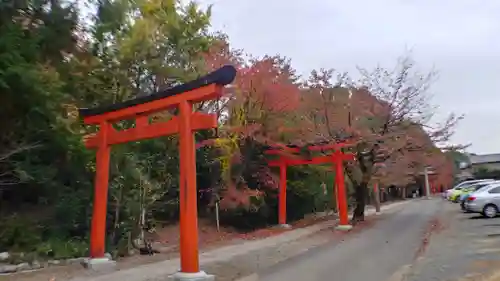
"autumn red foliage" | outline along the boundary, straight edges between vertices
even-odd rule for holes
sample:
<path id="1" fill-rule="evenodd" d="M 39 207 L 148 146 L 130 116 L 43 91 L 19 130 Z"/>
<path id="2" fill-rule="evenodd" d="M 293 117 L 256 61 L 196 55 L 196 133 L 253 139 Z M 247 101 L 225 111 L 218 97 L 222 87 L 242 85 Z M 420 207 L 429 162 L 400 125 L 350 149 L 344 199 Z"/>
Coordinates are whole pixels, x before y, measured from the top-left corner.
<path id="1" fill-rule="evenodd" d="M 224 187 L 221 191 L 221 198 L 220 205 L 222 209 L 228 209 L 241 207 L 252 208 L 250 198 L 258 198 L 266 194 L 266 190 L 271 190 L 277 188 L 277 181 L 262 157 L 262 145 L 268 143 L 281 142 L 286 134 L 292 134 L 297 127 L 291 122 L 300 103 L 300 90 L 295 73 L 288 60 L 279 56 L 267 56 L 260 58 L 253 58 L 245 57 L 242 51 L 231 49 L 225 38 L 221 37 L 218 43 L 205 55 L 204 60 L 209 71 L 226 64 L 233 64 L 237 70 L 237 76 L 231 87 L 226 89 L 223 97 L 214 104 L 210 105 L 207 110 L 217 111 L 221 118 L 218 138 L 221 157 L 228 157 L 231 164 L 228 168 L 230 176 L 223 180 Z M 215 144 L 213 140 L 200 143 L 198 147 Z"/>
<path id="2" fill-rule="evenodd" d="M 241 136 L 254 138 L 265 137 L 278 137 L 274 133 L 286 131 L 283 118 L 298 108 L 300 101 L 300 91 L 295 72 L 288 60 L 279 56 L 266 56 L 262 58 L 245 58 L 240 50 L 231 49 L 225 39 L 221 38 L 208 54 L 205 54 L 205 60 L 208 70 L 213 70 L 225 64 L 231 64 L 235 66 L 238 74 L 230 89 L 226 89 L 226 94 L 220 106 L 221 114 L 225 114 L 227 119 L 223 120 L 224 128 L 232 132 L 238 132 Z"/>
<path id="3" fill-rule="evenodd" d="M 262 179 L 259 187 L 277 185 L 270 170 L 248 155 L 263 152 L 256 147 L 262 144 L 280 145 L 291 144 L 302 146 L 309 143 L 322 142 L 332 143 L 349 139 L 357 143 L 349 150 L 356 155 L 356 160 L 346 165 L 346 172 L 355 187 L 356 210 L 355 217 L 364 218 L 364 208 L 368 185 L 377 182 L 382 185 L 405 185 L 414 181 L 426 166 L 432 166 L 436 173 L 435 185 L 449 185 L 453 179 L 453 165 L 437 145 L 448 139 L 459 118 L 452 114 L 441 126 L 431 126 L 429 122 L 432 118 L 433 113 L 427 101 L 426 91 L 435 73 L 421 74 L 413 70 L 414 63 L 408 58 L 400 60 L 393 72 L 378 67 L 372 71 L 359 69 L 362 79 L 354 83 L 346 74 L 324 69 L 313 71 L 306 81 L 300 82 L 289 61 L 279 56 L 266 56 L 262 58 L 245 58 L 241 50 L 231 50 L 228 43 L 223 39 L 207 56 L 205 60 L 209 69 L 230 63 L 237 67 L 238 75 L 234 84 L 226 93 L 221 112 L 226 117 L 221 122 L 226 138 L 230 135 L 237 136 L 238 144 L 233 162 L 259 174 Z M 249 187 L 248 181 L 243 184 L 229 184 L 227 206 L 249 203 L 243 197 L 249 192 L 235 186 Z"/>

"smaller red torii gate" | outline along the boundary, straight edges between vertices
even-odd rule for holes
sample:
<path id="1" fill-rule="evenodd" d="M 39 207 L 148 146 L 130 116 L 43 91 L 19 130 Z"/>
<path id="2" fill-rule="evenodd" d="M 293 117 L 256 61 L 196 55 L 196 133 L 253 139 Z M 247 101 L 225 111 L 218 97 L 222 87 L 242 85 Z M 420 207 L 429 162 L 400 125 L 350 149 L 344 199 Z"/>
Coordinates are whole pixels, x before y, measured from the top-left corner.
<path id="1" fill-rule="evenodd" d="M 345 188 L 345 180 L 343 166 L 343 161 L 355 160 L 353 153 L 345 153 L 341 151 L 342 148 L 352 146 L 353 142 L 344 142 L 326 145 L 313 145 L 308 147 L 308 150 L 312 152 L 316 151 L 335 150 L 329 155 L 316 156 L 309 159 L 293 159 L 285 154 L 296 153 L 301 153 L 299 148 L 286 147 L 268 149 L 264 152 L 269 155 L 279 155 L 278 160 L 270 161 L 267 164 L 272 167 L 280 167 L 279 202 L 279 223 L 281 226 L 288 227 L 287 222 L 287 212 L 286 203 L 287 197 L 286 193 L 287 181 L 287 167 L 294 165 L 306 165 L 331 163 L 336 174 L 335 179 L 335 185 L 337 189 L 336 195 L 338 204 L 339 220 L 338 230 L 348 230 L 352 228 L 348 220 L 347 196 Z"/>

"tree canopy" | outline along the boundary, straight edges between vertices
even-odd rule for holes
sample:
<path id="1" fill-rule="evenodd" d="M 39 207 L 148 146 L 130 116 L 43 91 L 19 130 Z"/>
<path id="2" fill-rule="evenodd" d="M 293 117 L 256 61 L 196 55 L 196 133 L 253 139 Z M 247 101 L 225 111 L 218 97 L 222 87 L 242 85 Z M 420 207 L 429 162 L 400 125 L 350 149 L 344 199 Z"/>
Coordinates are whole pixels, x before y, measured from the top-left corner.
<path id="1" fill-rule="evenodd" d="M 219 129 L 197 132 L 197 169 L 200 215 L 210 218 L 215 202 L 220 203 L 222 222 L 243 229 L 262 227 L 277 221 L 277 172 L 268 167 L 264 153 L 266 146 L 282 144 L 304 145 L 315 142 L 336 142 L 352 138 L 357 144 L 349 150 L 357 157 L 345 167 L 355 206 L 354 219 L 362 220 L 369 187 L 376 181 L 383 185 L 404 186 L 414 181 L 424 166 L 432 166 L 439 174 L 439 182 L 445 185 L 452 183 L 454 172 L 453 162 L 443 151 L 442 144 L 447 142 L 461 116 L 452 114 L 441 124 L 434 123 L 435 108 L 429 101 L 428 91 L 436 77 L 435 72 L 419 73 L 410 57 L 403 57 L 393 69 L 359 69 L 362 78 L 355 82 L 347 74 L 328 69 L 316 69 L 307 77 L 300 77 L 289 59 L 281 55 L 253 57 L 231 47 L 229 38 L 224 34 L 210 31 L 211 9 L 203 9 L 193 2 L 185 4 L 175 0 L 99 0 L 92 4 L 96 12 L 89 21 L 77 0 L 7 0 L 0 3 L 0 140 L 0 213 L 4 219 L 0 223 L 0 250 L 28 251 L 46 257 L 66 257 L 82 255 L 87 249 L 95 167 L 94 153 L 83 146 L 84 136 L 95 132 L 96 128 L 83 125 L 76 109 L 119 102 L 145 95 L 194 79 L 225 64 L 233 64 L 238 70 L 237 79 L 220 100 L 196 104 L 196 110 L 218 113 Z M 122 254 L 122 246 L 127 237 L 138 235 L 144 222 L 141 218 L 159 222 L 176 221 L 178 216 L 178 165 L 177 136 L 162 138 L 113 147 L 110 183 L 108 226 L 110 252 Z M 298 219 L 321 208 L 324 195 L 321 182 L 331 184 L 332 172 L 319 165 L 289 168 L 290 219 Z M 175 114 L 174 110 L 155 114 L 154 121 L 166 121 Z M 124 121 L 113 125 L 118 129 L 130 128 L 132 123 Z M 71 247 L 59 247 L 69 241 L 75 245 Z"/>

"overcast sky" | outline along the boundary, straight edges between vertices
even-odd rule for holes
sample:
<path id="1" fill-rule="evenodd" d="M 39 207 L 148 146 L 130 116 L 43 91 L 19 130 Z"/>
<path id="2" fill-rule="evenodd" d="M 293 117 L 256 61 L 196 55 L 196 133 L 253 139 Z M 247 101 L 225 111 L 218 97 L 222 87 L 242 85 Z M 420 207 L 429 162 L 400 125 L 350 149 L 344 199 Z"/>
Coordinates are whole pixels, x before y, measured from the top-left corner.
<path id="1" fill-rule="evenodd" d="M 452 141 L 459 144 L 473 143 L 467 151 L 477 153 L 500 153 L 500 128 L 494 126 L 500 122 L 500 101 L 497 97 L 500 90 L 500 25 L 500 0 L 357 0 L 345 1 L 327 0 L 198 0 L 202 5 L 213 4 L 213 28 L 228 33 L 232 47 L 241 48 L 254 55 L 280 54 L 291 58 L 294 66 L 303 75 L 313 69 L 322 67 L 354 72 L 356 64 L 370 69 L 378 64 L 389 67 L 393 66 L 398 56 L 404 54 L 406 49 L 411 49 L 420 69 L 430 69 L 433 65 L 440 73 L 440 78 L 431 90 L 435 97 L 432 102 L 440 107 L 441 116 L 451 112 L 464 113 L 466 117 L 459 127 Z"/>

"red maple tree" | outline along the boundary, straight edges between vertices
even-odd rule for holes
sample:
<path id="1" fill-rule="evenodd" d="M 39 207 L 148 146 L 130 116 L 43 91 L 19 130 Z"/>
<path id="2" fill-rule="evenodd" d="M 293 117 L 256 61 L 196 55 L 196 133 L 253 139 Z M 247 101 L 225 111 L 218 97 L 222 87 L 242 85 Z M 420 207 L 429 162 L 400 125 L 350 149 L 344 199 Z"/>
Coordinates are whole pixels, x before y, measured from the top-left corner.
<path id="1" fill-rule="evenodd" d="M 356 145 L 352 148 L 357 160 L 346 165 L 346 171 L 354 185 L 356 206 L 353 216 L 353 222 L 363 220 L 367 194 L 367 188 L 372 178 L 382 168 L 404 180 L 407 173 L 414 173 L 429 162 L 428 158 L 437 145 L 447 141 L 453 132 L 454 127 L 461 118 L 451 113 L 444 123 L 437 125 L 431 122 L 435 113 L 429 102 L 427 91 L 435 77 L 435 73 L 422 74 L 416 71 L 412 60 L 406 56 L 400 60 L 394 70 L 390 71 L 380 67 L 370 71 L 359 69 L 362 78 L 356 83 L 351 82 L 346 73 L 336 75 L 334 70 L 314 71 L 306 84 L 308 105 L 304 105 L 304 114 L 314 126 L 307 138 L 323 139 L 331 142 L 351 138 L 356 140 Z M 385 163 L 385 167 L 378 163 Z"/>
<path id="2" fill-rule="evenodd" d="M 294 111 L 299 105 L 300 92 L 294 70 L 287 59 L 279 56 L 267 56 L 260 58 L 248 58 L 243 56 L 243 52 L 236 50 L 231 50 L 228 43 L 222 39 L 205 58 L 208 70 L 215 69 L 226 64 L 233 64 L 237 69 L 237 76 L 231 87 L 227 89 L 223 97 L 214 104 L 207 105 L 207 111 L 217 111 L 221 117 L 218 140 L 221 156 L 230 158 L 228 176 L 224 181 L 225 188 L 220 192 L 222 196 L 221 207 L 226 208 L 233 208 L 239 206 L 251 207 L 249 197 L 257 197 L 263 194 L 262 190 L 277 187 L 277 182 L 267 165 L 262 154 L 262 145 L 271 142 L 281 142 L 286 134 L 292 132 L 295 125 L 291 121 L 295 115 Z"/>

